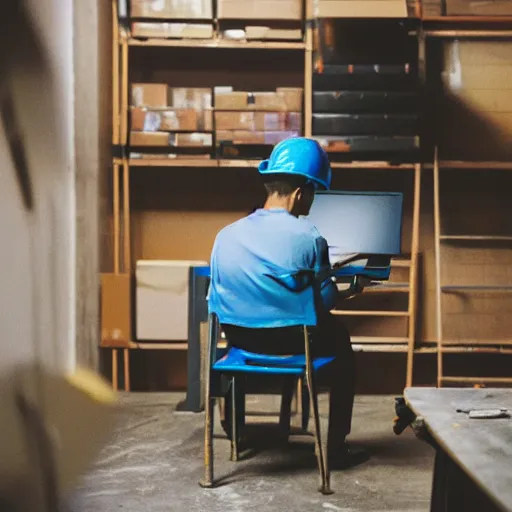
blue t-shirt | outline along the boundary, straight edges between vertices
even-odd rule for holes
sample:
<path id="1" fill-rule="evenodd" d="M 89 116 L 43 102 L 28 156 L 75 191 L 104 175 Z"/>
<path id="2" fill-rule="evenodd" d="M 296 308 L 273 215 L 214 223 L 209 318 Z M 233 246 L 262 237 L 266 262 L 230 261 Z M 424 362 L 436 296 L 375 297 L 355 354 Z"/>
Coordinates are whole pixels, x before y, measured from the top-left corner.
<path id="1" fill-rule="evenodd" d="M 294 217 L 283 208 L 266 210 L 260 209 L 246 217 L 222 229 L 216 237 L 211 258 L 211 280 L 209 294 L 209 311 L 217 314 L 221 323 L 250 328 L 272 328 L 296 325 L 317 325 L 317 315 L 312 285 L 303 289 L 299 286 L 284 286 L 281 281 L 301 271 L 312 271 L 319 273 L 330 268 L 327 242 L 308 220 Z M 328 279 L 322 287 L 323 307 L 329 309 L 333 307 L 337 291 L 334 283 Z"/>

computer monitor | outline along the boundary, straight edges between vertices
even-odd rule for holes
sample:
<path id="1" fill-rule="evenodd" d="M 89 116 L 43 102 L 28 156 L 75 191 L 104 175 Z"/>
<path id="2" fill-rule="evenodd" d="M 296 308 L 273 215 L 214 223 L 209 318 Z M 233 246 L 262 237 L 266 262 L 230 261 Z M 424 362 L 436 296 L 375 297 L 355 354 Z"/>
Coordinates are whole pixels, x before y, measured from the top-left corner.
<path id="1" fill-rule="evenodd" d="M 396 192 L 368 192 L 324 191 L 316 193 L 310 213 L 307 218 L 313 223 L 328 243 L 331 263 L 334 263 L 344 255 L 351 254 L 380 255 L 393 256 L 401 253 L 401 239 L 403 204 L 403 194 Z"/>

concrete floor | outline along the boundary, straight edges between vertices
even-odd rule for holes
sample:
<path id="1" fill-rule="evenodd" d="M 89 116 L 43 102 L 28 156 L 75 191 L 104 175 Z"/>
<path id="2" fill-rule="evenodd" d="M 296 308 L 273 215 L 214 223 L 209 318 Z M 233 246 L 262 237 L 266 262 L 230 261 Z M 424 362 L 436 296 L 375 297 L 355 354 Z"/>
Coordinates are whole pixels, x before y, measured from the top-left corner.
<path id="1" fill-rule="evenodd" d="M 356 398 L 351 442 L 366 449 L 372 458 L 357 468 L 332 473 L 332 487 L 335 492 L 333 496 L 323 496 L 317 492 L 317 476 L 312 437 L 292 437 L 288 446 L 269 446 L 252 457 L 237 463 L 229 462 L 229 442 L 219 437 L 215 443 L 216 475 L 222 482 L 216 489 L 203 490 L 196 484 L 202 475 L 203 414 L 174 413 L 175 404 L 183 397 L 176 394 L 132 394 L 121 397 L 124 406 L 118 429 L 89 475 L 84 478 L 81 487 L 71 501 L 70 508 L 73 512 L 104 512 L 118 510 L 125 512 L 203 511 L 216 512 L 275 511 L 306 512 L 318 511 L 361 512 L 393 511 L 398 512 L 423 512 L 429 510 L 429 501 L 433 455 L 429 446 L 417 440 L 409 429 L 400 436 L 395 436 L 391 429 L 394 412 L 393 396 L 361 396 Z M 276 396 L 252 397 L 248 398 L 248 414 L 279 410 Z M 268 423 L 260 426 L 261 438 L 266 441 L 272 439 L 273 427 L 268 424 L 277 418 L 257 416 L 256 421 Z M 326 417 L 326 396 L 321 396 L 322 417 Z M 251 423 L 256 420 L 252 416 L 248 419 Z"/>

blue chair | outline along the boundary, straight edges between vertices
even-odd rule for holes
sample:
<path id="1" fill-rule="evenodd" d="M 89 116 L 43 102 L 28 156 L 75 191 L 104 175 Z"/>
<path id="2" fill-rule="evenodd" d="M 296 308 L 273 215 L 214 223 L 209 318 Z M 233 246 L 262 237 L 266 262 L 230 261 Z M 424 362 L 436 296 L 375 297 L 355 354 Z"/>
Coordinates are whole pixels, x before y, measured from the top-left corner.
<path id="1" fill-rule="evenodd" d="M 264 376 L 274 375 L 294 377 L 305 380 L 309 393 L 309 398 L 313 411 L 315 442 L 315 448 L 320 476 L 320 484 L 319 491 L 323 494 L 332 494 L 330 487 L 330 477 L 326 453 L 321 438 L 320 423 L 315 374 L 319 370 L 333 361 L 335 357 L 325 357 L 311 358 L 311 346 L 313 334 L 308 326 L 303 326 L 305 349 L 305 355 L 283 356 L 271 356 L 249 352 L 232 347 L 223 353 L 218 351 L 218 346 L 220 327 L 217 316 L 211 313 L 209 321 L 208 358 L 206 364 L 206 375 L 205 406 L 206 410 L 205 425 L 205 451 L 204 455 L 205 471 L 204 479 L 200 483 L 201 487 L 210 488 L 214 486 L 213 433 L 214 413 L 216 398 L 222 396 L 220 381 L 221 374 L 229 378 L 231 389 L 231 460 L 237 461 L 239 453 L 239 419 L 240 415 L 237 409 L 237 379 L 244 374 L 258 374 Z M 283 403 L 289 398 L 283 397 Z"/>

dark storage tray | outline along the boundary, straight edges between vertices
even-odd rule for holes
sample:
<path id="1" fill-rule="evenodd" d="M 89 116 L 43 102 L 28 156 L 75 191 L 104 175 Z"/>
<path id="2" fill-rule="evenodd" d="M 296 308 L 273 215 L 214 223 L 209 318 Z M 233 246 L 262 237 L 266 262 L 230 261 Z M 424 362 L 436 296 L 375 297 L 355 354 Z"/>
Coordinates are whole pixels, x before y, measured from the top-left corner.
<path id="1" fill-rule="evenodd" d="M 416 91 L 418 84 L 417 72 L 414 68 L 403 65 L 374 66 L 368 65 L 338 65 L 334 66 L 325 66 L 323 73 L 313 73 L 313 91 L 353 90 L 368 90 L 372 91 L 401 90 L 405 90 Z"/>
<path id="2" fill-rule="evenodd" d="M 373 114 L 313 114 L 312 127 L 313 134 L 316 136 L 328 135 L 386 135 L 391 136 L 410 135 L 417 135 L 418 131 L 418 117 L 414 115 L 401 114 L 397 115 Z"/>
<path id="3" fill-rule="evenodd" d="M 414 92 L 362 91 L 315 91 L 313 94 L 313 113 L 415 113 L 418 108 L 418 96 Z"/>
<path id="4" fill-rule="evenodd" d="M 395 161 L 406 161 L 412 159 L 418 158 L 420 147 L 419 137 L 380 137 L 364 136 L 342 137 L 321 137 L 315 136 L 314 138 L 319 141 L 328 153 L 331 161 L 345 161 L 359 158 L 372 160 L 389 158 Z"/>

